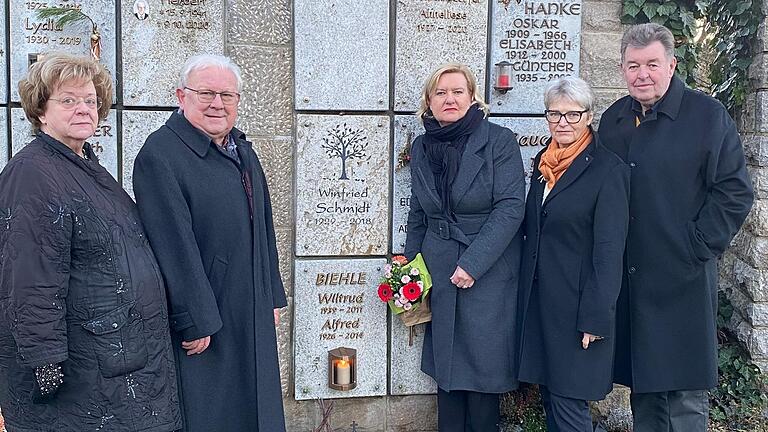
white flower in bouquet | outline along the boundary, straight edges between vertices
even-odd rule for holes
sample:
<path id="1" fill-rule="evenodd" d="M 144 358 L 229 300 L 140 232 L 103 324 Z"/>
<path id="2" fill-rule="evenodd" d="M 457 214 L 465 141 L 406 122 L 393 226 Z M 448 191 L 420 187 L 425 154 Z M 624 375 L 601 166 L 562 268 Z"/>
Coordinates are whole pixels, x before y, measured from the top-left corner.
<path id="1" fill-rule="evenodd" d="M 424 285 L 422 281 L 417 281 L 416 283 L 418 284 L 421 289 L 422 287 L 422 291 L 424 287 L 423 285 Z"/>
<path id="2" fill-rule="evenodd" d="M 415 276 L 419 275 L 419 269 L 417 268 L 412 268 L 410 271 L 410 275 Z"/>
<path id="3" fill-rule="evenodd" d="M 400 298 L 396 298 L 394 301 L 395 306 L 398 307 L 403 307 L 403 305 L 400 300 Z"/>
<path id="4" fill-rule="evenodd" d="M 384 270 L 386 273 L 390 273 L 392 269 L 392 265 L 391 264 L 387 264 L 384 266 Z"/>
<path id="5" fill-rule="evenodd" d="M 384 277 L 388 279 L 392 277 L 392 275 L 391 271 L 387 271 L 384 273 Z"/>
<path id="6" fill-rule="evenodd" d="M 403 275 L 401 279 L 401 282 L 404 284 L 408 283 L 412 280 L 411 279 L 408 275 Z"/>
<path id="7" fill-rule="evenodd" d="M 412 303 L 408 302 L 407 302 L 401 307 L 407 311 L 411 309 L 412 307 Z"/>

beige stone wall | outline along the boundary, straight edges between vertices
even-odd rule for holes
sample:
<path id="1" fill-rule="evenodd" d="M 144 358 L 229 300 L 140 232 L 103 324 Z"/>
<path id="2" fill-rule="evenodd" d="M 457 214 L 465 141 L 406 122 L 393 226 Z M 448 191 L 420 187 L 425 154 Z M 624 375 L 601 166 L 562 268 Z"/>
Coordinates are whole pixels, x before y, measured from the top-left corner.
<path id="1" fill-rule="evenodd" d="M 763 372 L 768 372 L 768 33 L 765 21 L 760 28 L 755 49 L 755 58 L 750 73 L 752 92 L 748 97 L 743 110 L 737 119 L 755 191 L 755 201 L 754 206 L 743 227 L 722 259 L 720 268 L 721 286 L 729 294 L 735 310 L 730 326 L 749 349 L 755 362 L 760 366 Z M 768 13 L 768 2 L 763 5 L 763 14 Z"/>

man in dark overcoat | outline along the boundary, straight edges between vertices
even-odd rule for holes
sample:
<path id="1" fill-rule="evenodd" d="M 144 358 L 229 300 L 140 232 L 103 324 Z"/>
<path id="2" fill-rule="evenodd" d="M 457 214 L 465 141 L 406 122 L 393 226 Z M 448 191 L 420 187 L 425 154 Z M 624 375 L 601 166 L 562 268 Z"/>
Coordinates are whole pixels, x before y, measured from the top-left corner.
<path id="1" fill-rule="evenodd" d="M 706 432 L 708 416 L 707 390 L 717 385 L 717 349 L 716 326 L 718 275 L 718 259 L 745 220 L 753 201 L 753 192 L 736 126 L 721 103 L 705 94 L 688 88 L 675 76 L 674 40 L 670 30 L 656 24 L 643 24 L 628 28 L 622 39 L 622 70 L 630 95 L 615 102 L 602 116 L 599 132 L 604 144 L 625 160 L 631 168 L 630 216 L 622 289 L 617 310 L 615 381 L 630 387 L 635 432 Z"/>
<path id="2" fill-rule="evenodd" d="M 280 432 L 285 430 L 275 332 L 277 309 L 287 305 L 279 272 L 271 207 L 264 173 L 255 152 L 243 133 L 234 128 L 242 83 L 239 68 L 226 57 L 203 55 L 191 58 L 184 67 L 176 94 L 180 105 L 161 128 L 150 135 L 136 158 L 133 178 L 137 204 L 151 244 L 158 258 L 168 291 L 171 324 L 180 383 L 185 432 Z"/>

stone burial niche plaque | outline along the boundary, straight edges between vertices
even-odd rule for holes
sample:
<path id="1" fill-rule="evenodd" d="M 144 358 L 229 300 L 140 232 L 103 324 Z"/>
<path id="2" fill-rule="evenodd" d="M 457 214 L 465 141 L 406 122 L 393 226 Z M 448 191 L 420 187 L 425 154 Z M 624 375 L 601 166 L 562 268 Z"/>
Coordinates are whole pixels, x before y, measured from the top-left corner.
<path id="1" fill-rule="evenodd" d="M 4 168 L 9 158 L 10 142 L 8 135 L 5 132 L 0 135 L 0 172 Z M 7 112 L 4 110 L 0 110 L 0 130 L 7 130 Z"/>
<path id="2" fill-rule="evenodd" d="M 491 117 L 490 121 L 501 126 L 508 128 L 516 134 L 521 153 L 522 161 L 526 176 L 526 192 L 531 180 L 531 176 L 534 158 L 545 146 L 550 136 L 546 120 L 542 118 Z M 543 96 L 539 96 L 540 104 L 543 113 Z"/>
<path id="3" fill-rule="evenodd" d="M 202 53 L 222 54 L 224 45 L 223 12 L 225 7 L 224 0 L 121 0 L 121 10 L 124 101 L 125 106 L 176 106 L 175 90 L 181 68 L 189 57 Z"/>
<path id="4" fill-rule="evenodd" d="M 392 161 L 393 192 L 392 215 L 392 254 L 399 254 L 404 252 L 407 233 L 407 220 L 410 206 L 411 190 L 411 176 L 410 157 L 412 144 L 416 138 L 424 133 L 424 128 L 416 116 L 395 116 L 394 149 Z"/>
<path id="5" fill-rule="evenodd" d="M 30 65 L 38 60 L 39 56 L 47 52 L 57 51 L 86 56 L 99 55 L 100 60 L 114 77 L 116 68 L 115 15 L 116 0 L 56 0 L 52 2 L 21 0 L 10 0 L 11 97 L 13 101 L 19 101 L 18 82 L 25 76 Z M 78 20 L 62 25 L 58 24 L 57 17 L 40 18 L 39 14 L 43 9 L 59 8 L 63 12 L 69 9 L 81 12 Z M 91 40 L 94 24 L 96 25 L 100 39 L 100 47 L 92 47 Z"/>
<path id="6" fill-rule="evenodd" d="M 387 305 L 377 297 L 378 281 L 387 262 L 383 259 L 314 260 L 298 259 L 295 263 L 295 323 L 294 327 L 295 371 L 295 400 L 326 398 L 340 398 L 385 395 L 387 390 L 387 324 L 386 315 Z M 356 386 L 349 390 L 334 390 L 329 385 L 329 352 L 338 348 L 350 348 L 356 350 L 355 369 Z M 353 377 L 338 373 L 335 378 L 342 376 L 340 384 L 346 384 Z"/>
<path id="7" fill-rule="evenodd" d="M 390 121 L 386 116 L 297 115 L 297 144 L 297 181 L 296 256 L 354 255 L 385 255 L 388 247 L 389 153 Z"/>
<path id="8" fill-rule="evenodd" d="M 475 74 L 482 95 L 484 91 L 488 19 L 488 0 L 463 0 L 457 1 L 423 0 L 397 0 L 396 37 L 394 111 L 417 111 L 421 93 L 424 83 L 431 73 L 441 65 L 450 62 L 465 63 Z"/>
<path id="9" fill-rule="evenodd" d="M 491 58 L 491 78 L 490 105 L 492 112 L 510 114 L 539 114 L 543 112 L 542 96 L 549 82 L 563 76 L 579 76 L 579 65 L 581 38 L 582 4 L 580 0 L 545 1 L 533 0 L 499 0 L 492 3 L 493 22 L 492 27 Z M 509 73 L 500 78 L 494 65 L 504 62 L 509 63 Z M 507 82 L 512 88 L 504 93 L 492 87 Z"/>
<path id="10" fill-rule="evenodd" d="M 99 163 L 116 179 L 118 178 L 118 162 L 117 131 L 116 110 L 110 110 L 106 119 L 98 124 L 93 135 L 85 141 L 91 144 L 92 149 L 99 159 Z M 14 155 L 35 138 L 32 128 L 32 124 L 27 120 L 22 108 L 11 108 L 12 151 Z"/>
<path id="11" fill-rule="evenodd" d="M 301 7 L 295 7 L 295 109 L 300 110 L 324 110 L 381 111 L 389 109 L 389 0 L 314 0 L 301 3 Z"/>

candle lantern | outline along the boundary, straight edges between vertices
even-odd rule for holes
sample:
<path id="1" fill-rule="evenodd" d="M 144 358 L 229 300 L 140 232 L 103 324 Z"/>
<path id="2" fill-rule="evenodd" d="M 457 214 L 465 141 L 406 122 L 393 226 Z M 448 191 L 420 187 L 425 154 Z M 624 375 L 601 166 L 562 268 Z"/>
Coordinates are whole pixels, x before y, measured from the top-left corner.
<path id="1" fill-rule="evenodd" d="M 333 389 L 337 390 L 346 391 L 354 389 L 357 385 L 356 376 L 357 362 L 355 349 L 343 347 L 339 347 L 328 352 L 328 386 Z"/>
<path id="2" fill-rule="evenodd" d="M 511 82 L 512 74 L 512 63 L 505 61 L 503 61 L 495 64 L 495 73 L 496 81 L 495 79 L 494 89 L 501 93 L 505 93 L 512 88 Z"/>

